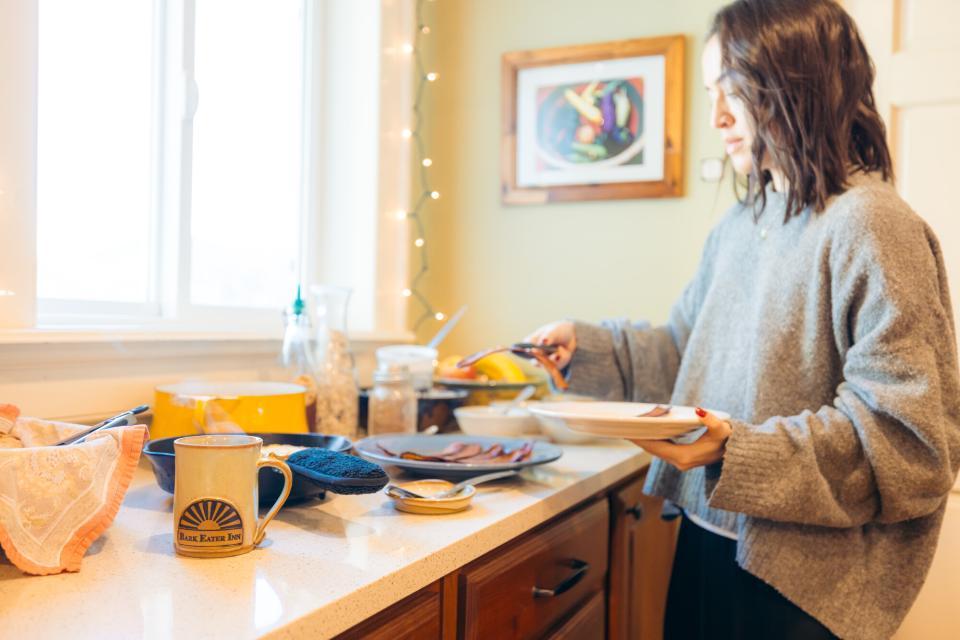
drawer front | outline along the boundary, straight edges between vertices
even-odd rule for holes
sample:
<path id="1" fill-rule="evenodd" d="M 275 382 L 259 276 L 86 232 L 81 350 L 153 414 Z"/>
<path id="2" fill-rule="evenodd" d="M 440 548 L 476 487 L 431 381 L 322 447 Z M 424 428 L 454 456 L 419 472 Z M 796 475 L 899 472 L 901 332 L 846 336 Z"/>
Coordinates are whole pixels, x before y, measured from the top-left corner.
<path id="1" fill-rule="evenodd" d="M 336 636 L 335 640 L 438 640 L 441 635 L 441 607 L 440 584 L 435 583 L 366 620 L 340 635 Z"/>
<path id="2" fill-rule="evenodd" d="M 559 628 L 548 636 L 546 640 L 595 640 L 606 637 L 605 630 L 606 614 L 604 592 L 597 592 L 582 608 L 578 608 L 574 615 Z"/>
<path id="3" fill-rule="evenodd" d="M 464 638 L 474 639 L 538 638 L 569 615 L 591 595 L 603 590 L 607 568 L 609 512 L 607 500 L 600 500 L 581 510 L 565 516 L 543 529 L 490 553 L 461 570 L 459 582 L 462 617 L 460 623 Z"/>

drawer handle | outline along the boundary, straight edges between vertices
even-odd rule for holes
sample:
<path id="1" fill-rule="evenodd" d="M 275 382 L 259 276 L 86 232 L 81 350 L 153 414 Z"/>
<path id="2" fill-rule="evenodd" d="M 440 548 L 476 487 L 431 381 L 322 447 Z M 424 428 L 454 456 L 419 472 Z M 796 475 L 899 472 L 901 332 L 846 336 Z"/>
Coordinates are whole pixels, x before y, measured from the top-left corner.
<path id="1" fill-rule="evenodd" d="M 626 513 L 632 515 L 636 521 L 640 521 L 644 515 L 644 511 L 642 503 L 638 503 L 630 508 L 626 509 Z"/>
<path id="2" fill-rule="evenodd" d="M 583 577 L 589 571 L 589 564 L 583 560 L 573 559 L 564 563 L 574 570 L 574 572 L 552 589 L 546 589 L 535 586 L 533 588 L 533 595 L 535 598 L 559 596 L 574 587 Z"/>

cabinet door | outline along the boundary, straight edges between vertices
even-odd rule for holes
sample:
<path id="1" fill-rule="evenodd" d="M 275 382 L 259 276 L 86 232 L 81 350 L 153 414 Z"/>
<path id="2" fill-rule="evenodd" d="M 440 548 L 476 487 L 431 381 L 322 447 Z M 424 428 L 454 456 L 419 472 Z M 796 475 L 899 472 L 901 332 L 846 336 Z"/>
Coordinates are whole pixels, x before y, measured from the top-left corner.
<path id="1" fill-rule="evenodd" d="M 463 568 L 459 575 L 459 585 L 462 637 L 470 640 L 538 638 L 576 612 L 598 592 L 602 592 L 605 584 L 608 558 L 609 515 L 607 499 L 601 499 L 571 514 L 561 516 L 545 527 L 488 554 Z"/>
<path id="2" fill-rule="evenodd" d="M 645 472 L 610 494 L 611 524 L 608 626 L 610 640 L 661 640 L 666 598 L 676 541 L 678 519 L 667 521 L 661 519 L 662 500 L 644 495 L 642 491 Z"/>
<path id="3" fill-rule="evenodd" d="M 337 636 L 334 640 L 439 640 L 441 636 L 441 608 L 440 581 L 419 591 Z"/>

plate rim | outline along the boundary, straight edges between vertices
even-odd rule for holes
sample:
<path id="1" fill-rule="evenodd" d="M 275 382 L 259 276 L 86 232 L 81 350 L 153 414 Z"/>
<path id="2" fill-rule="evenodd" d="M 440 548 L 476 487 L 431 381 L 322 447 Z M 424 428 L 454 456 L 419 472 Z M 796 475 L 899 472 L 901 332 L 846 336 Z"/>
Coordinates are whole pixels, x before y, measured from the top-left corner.
<path id="1" fill-rule="evenodd" d="M 531 406 L 527 409 L 535 415 L 566 420 L 574 420 L 598 423 L 629 425 L 666 425 L 670 424 L 703 426 L 696 418 L 679 418 L 665 419 L 665 417 L 649 417 L 631 416 L 575 414 L 551 408 L 552 405 L 573 404 L 596 407 L 602 403 L 611 404 L 628 404 L 654 406 L 658 403 L 617 401 L 566 401 L 564 402 L 549 402 Z M 729 420 L 730 416 L 725 412 L 717 410 L 708 410 L 722 420 Z M 677 408 L 695 409 L 694 407 L 682 406 Z"/>

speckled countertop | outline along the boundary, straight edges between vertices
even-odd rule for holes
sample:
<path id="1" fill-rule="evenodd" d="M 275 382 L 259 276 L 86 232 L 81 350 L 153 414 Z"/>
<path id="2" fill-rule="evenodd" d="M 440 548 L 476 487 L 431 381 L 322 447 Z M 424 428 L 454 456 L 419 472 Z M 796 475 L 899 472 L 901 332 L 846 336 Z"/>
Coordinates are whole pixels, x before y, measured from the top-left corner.
<path id="1" fill-rule="evenodd" d="M 0 565 L 0 636 L 11 638 L 178 638 L 331 637 L 635 472 L 648 462 L 648 456 L 632 445 L 613 441 L 605 446 L 564 446 L 564 457 L 553 463 L 527 470 L 521 478 L 480 487 L 470 509 L 457 514 L 438 516 L 410 515 L 395 510 L 386 495 L 342 496 L 285 508 L 269 526 L 264 544 L 249 554 L 221 559 L 180 558 L 173 553 L 172 497 L 160 490 L 143 460 L 115 522 L 89 550 L 79 573 L 40 577 L 28 577 L 4 560 Z"/>

